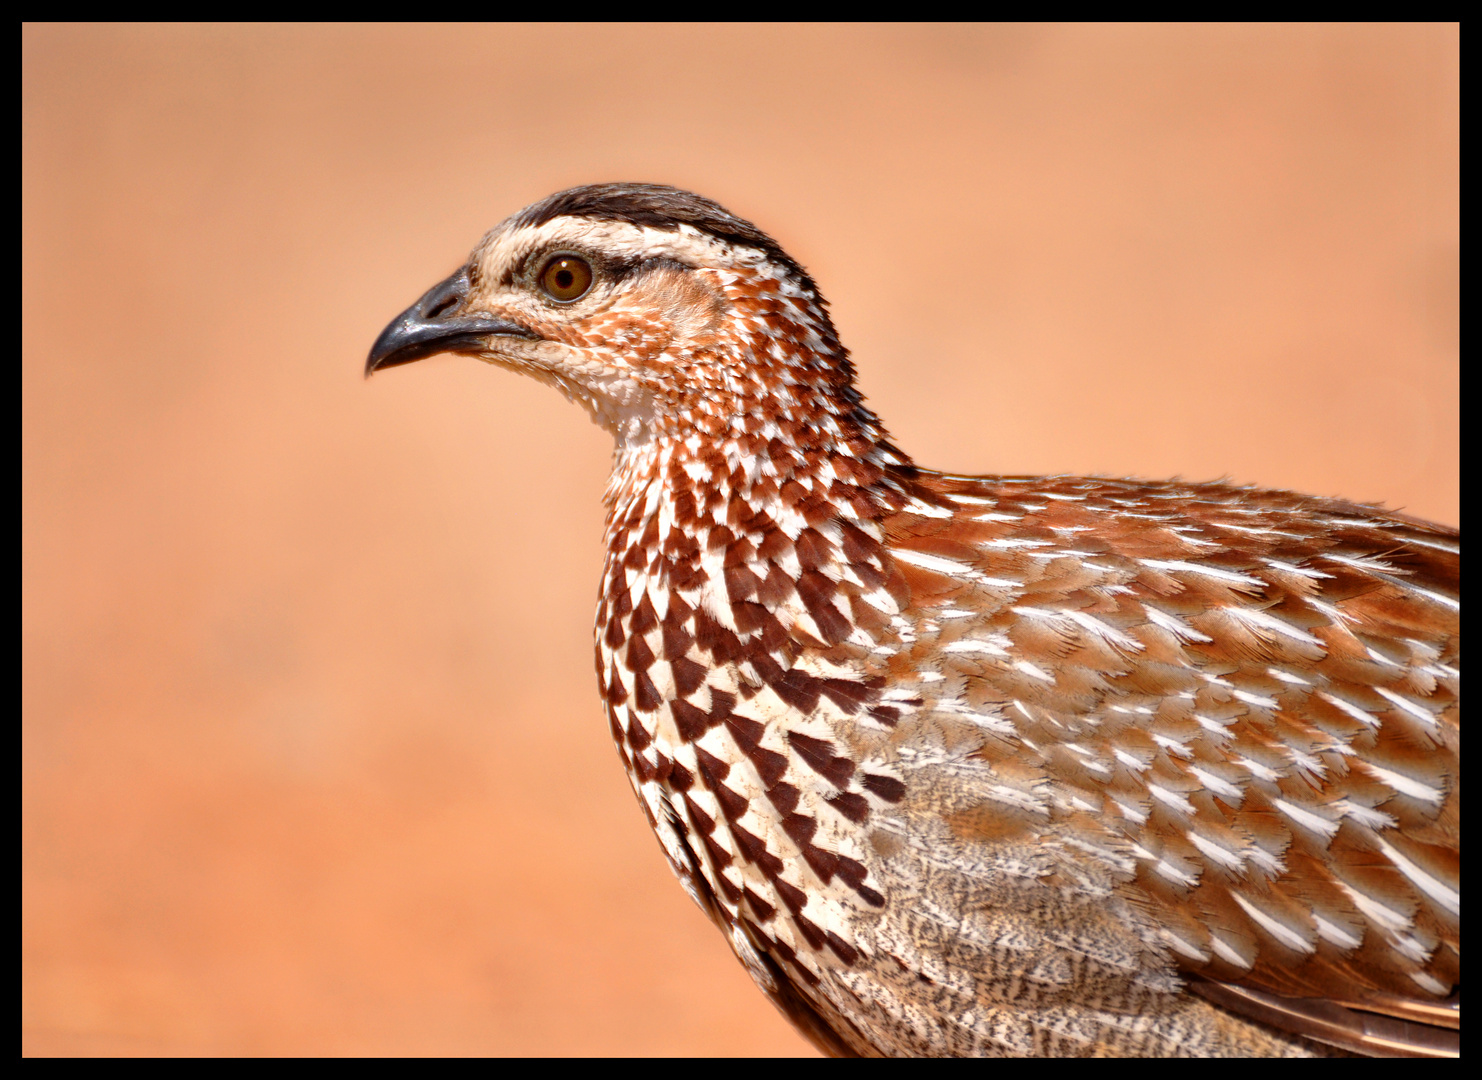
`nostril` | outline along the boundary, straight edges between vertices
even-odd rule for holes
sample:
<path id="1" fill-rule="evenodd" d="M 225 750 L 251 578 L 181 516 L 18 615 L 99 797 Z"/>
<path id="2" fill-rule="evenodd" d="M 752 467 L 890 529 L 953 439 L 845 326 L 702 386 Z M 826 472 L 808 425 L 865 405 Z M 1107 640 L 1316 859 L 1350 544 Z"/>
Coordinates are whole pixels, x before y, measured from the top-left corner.
<path id="1" fill-rule="evenodd" d="M 427 313 L 427 318 L 439 318 L 457 306 L 462 297 L 456 294 L 452 294 L 438 299 Z"/>

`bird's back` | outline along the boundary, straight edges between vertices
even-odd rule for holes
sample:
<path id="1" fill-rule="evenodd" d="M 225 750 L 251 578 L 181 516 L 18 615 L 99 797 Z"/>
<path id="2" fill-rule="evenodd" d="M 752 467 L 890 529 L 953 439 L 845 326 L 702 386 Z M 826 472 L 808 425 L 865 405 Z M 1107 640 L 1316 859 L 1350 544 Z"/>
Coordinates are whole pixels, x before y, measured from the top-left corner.
<path id="1" fill-rule="evenodd" d="M 886 680 L 871 722 L 839 724 L 837 738 L 851 760 L 888 761 L 903 799 L 873 817 L 869 866 L 886 895 L 914 898 L 872 922 L 892 963 L 873 967 L 893 987 L 881 999 L 923 1002 L 922 1015 L 942 1018 L 926 1037 L 962 1052 L 1270 1052 L 1268 1027 L 1235 1021 L 1205 1000 L 1289 1030 L 1369 1050 L 1452 1044 L 1453 1014 L 1437 1006 L 1459 981 L 1458 537 L 1454 532 L 1352 504 L 1247 488 L 1064 478 L 964 478 L 921 472 L 902 483 L 911 498 L 885 522 L 890 592 L 908 623 L 870 667 Z M 1191 976 L 1203 999 L 1169 992 Z M 1336 1000 L 1404 1021 L 1332 1006 Z M 895 1049 L 922 1049 L 901 1033 Z"/>

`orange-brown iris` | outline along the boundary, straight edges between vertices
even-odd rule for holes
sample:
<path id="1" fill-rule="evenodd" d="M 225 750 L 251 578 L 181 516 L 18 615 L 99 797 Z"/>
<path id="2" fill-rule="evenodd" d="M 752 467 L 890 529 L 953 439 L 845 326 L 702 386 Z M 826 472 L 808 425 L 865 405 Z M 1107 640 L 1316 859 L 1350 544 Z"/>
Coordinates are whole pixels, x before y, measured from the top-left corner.
<path id="1" fill-rule="evenodd" d="M 541 272 L 540 281 L 542 287 L 552 298 L 563 302 L 576 300 L 587 292 L 593 280 L 592 268 L 586 261 L 574 256 L 562 255 L 552 259 Z"/>

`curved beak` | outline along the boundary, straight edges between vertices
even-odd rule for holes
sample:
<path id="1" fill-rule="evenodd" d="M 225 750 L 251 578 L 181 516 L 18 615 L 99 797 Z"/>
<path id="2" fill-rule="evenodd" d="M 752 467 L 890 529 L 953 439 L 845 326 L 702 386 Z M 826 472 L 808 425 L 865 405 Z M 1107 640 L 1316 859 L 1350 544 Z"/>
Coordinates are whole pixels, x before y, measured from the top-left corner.
<path id="1" fill-rule="evenodd" d="M 490 336 L 506 336 L 535 340 L 539 335 L 516 322 L 484 313 L 460 314 L 470 292 L 469 272 L 464 268 L 432 288 L 384 329 L 370 350 L 365 369 L 366 377 L 377 370 L 412 362 L 440 352 L 482 352 L 486 350 Z"/>

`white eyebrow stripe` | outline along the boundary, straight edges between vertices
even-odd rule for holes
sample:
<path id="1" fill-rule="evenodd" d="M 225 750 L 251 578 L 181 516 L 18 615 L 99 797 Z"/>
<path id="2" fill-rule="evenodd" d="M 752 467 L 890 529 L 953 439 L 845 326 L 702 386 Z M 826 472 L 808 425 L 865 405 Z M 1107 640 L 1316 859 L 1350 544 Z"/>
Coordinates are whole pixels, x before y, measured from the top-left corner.
<path id="1" fill-rule="evenodd" d="M 577 216 L 559 215 L 539 225 L 521 225 L 505 231 L 503 223 L 486 234 L 475 250 L 475 257 L 486 259 L 487 253 L 499 250 L 506 259 L 549 244 L 583 244 L 617 254 L 635 254 L 647 257 L 668 256 L 688 266 L 699 267 L 709 266 L 722 271 L 739 266 L 757 266 L 770 259 L 761 248 L 725 242 L 684 222 L 676 229 L 667 229 L 614 220 L 599 220 Z"/>

